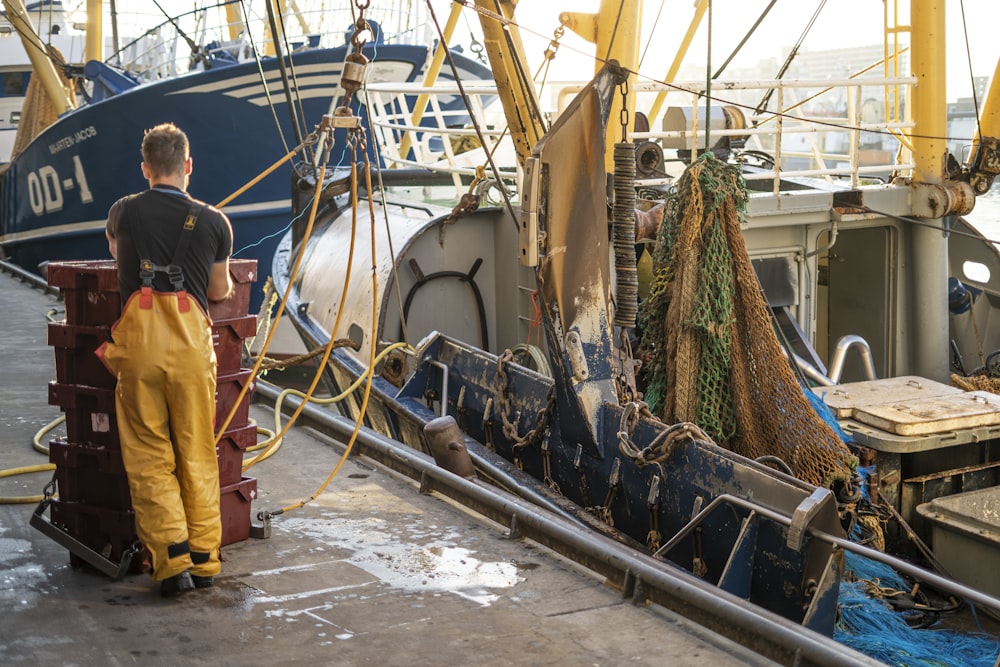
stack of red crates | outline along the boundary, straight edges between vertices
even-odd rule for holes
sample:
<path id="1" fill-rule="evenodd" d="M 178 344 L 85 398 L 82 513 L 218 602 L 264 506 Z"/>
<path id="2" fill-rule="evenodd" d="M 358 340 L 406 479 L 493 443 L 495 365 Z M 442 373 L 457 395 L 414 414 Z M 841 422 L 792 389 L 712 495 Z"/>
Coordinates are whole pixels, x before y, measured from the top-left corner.
<path id="1" fill-rule="evenodd" d="M 120 562 L 125 551 L 137 542 L 131 499 L 121 456 L 115 412 L 115 380 L 94 353 L 122 312 L 115 262 L 108 261 L 51 262 L 48 267 L 48 284 L 60 288 L 66 308 L 66 321 L 48 324 L 48 344 L 54 348 L 57 379 L 49 384 L 49 403 L 60 407 L 66 418 L 66 437 L 50 441 L 50 461 L 55 464 L 58 498 L 51 503 L 51 522 L 108 559 Z M 232 299 L 209 306 L 217 361 L 216 428 L 225 420 L 243 387 L 252 380 L 250 370 L 241 369 L 243 340 L 255 334 L 256 316 L 248 314 L 251 285 L 256 276 L 256 260 L 230 260 L 235 289 Z M 243 452 L 256 442 L 256 427 L 249 422 L 250 391 L 246 392 L 217 447 L 220 476 L 223 546 L 249 538 L 251 501 L 256 497 L 256 479 L 242 476 Z M 146 559 L 134 558 L 129 572 L 137 573 L 146 569 Z"/>

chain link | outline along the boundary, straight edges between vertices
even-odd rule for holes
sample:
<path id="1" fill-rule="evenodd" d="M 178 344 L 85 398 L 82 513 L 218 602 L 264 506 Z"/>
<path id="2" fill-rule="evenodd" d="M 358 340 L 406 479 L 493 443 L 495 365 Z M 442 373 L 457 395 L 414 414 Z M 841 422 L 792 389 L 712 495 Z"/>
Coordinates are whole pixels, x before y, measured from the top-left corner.
<path id="1" fill-rule="evenodd" d="M 620 86 L 620 88 L 622 99 L 622 106 L 620 114 L 620 119 L 622 130 L 622 138 L 621 140 L 624 144 L 628 138 L 628 127 L 630 119 L 627 101 L 629 91 L 627 77 Z"/>
<path id="2" fill-rule="evenodd" d="M 659 463 L 669 458 L 675 443 L 682 439 L 712 443 L 712 439 L 698 426 L 689 422 L 681 422 L 674 424 L 659 432 L 647 446 L 640 450 L 630 437 L 641 417 L 659 421 L 651 412 L 645 402 L 639 401 L 626 404 L 622 414 L 618 436 L 620 453 L 640 468 L 650 464 Z"/>
<path id="3" fill-rule="evenodd" d="M 553 36 L 543 54 L 544 61 L 552 61 L 556 55 L 560 45 L 560 40 L 563 36 L 565 32 L 565 27 L 561 25 L 554 30 Z"/>
<path id="4" fill-rule="evenodd" d="M 609 485 L 605 500 L 603 505 L 592 509 L 598 518 L 610 526 L 614 525 L 613 516 L 611 512 L 611 507 L 618 493 L 621 475 L 620 470 L 620 463 L 621 459 L 615 458 L 609 478 Z"/>
<path id="5" fill-rule="evenodd" d="M 551 421 L 555 398 L 554 386 L 550 386 L 547 396 L 546 405 L 537 412 L 535 420 L 535 427 L 522 436 L 517 431 L 517 419 L 511 420 L 510 415 L 512 408 L 510 397 L 509 379 L 506 370 L 506 365 L 512 361 L 513 355 L 512 350 L 508 349 L 497 358 L 497 384 L 496 399 L 497 411 L 500 415 L 502 423 L 502 430 L 506 438 L 512 442 L 515 454 L 520 450 L 538 443 L 548 428 Z"/>
<path id="6" fill-rule="evenodd" d="M 561 495 L 561 491 L 558 484 L 552 476 L 551 469 L 551 454 L 548 440 L 543 440 L 541 445 L 543 468 L 543 483 L 555 492 Z"/>

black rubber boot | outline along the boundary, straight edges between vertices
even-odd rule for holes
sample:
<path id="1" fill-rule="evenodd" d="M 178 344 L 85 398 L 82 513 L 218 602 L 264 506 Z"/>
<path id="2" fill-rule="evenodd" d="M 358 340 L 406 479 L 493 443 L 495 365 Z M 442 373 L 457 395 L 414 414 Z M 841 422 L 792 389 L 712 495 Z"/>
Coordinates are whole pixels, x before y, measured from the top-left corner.
<path id="1" fill-rule="evenodd" d="M 214 586 L 214 581 L 213 576 L 201 576 L 192 574 L 191 577 L 193 584 L 195 588 L 205 588 Z"/>
<path id="2" fill-rule="evenodd" d="M 189 572 L 185 571 L 163 580 L 160 589 L 161 596 L 166 598 L 178 596 L 194 588 L 195 584 Z"/>

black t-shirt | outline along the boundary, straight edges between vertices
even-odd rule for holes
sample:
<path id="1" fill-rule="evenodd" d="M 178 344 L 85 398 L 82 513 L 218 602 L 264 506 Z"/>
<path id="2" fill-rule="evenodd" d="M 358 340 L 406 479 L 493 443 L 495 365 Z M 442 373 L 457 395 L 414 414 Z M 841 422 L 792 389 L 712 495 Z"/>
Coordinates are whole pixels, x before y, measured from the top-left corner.
<path id="1" fill-rule="evenodd" d="M 180 240 L 185 220 L 195 200 L 185 192 L 171 186 L 158 185 L 147 191 L 120 199 L 111 208 L 108 215 L 107 230 L 117 243 L 118 280 L 123 303 L 142 286 L 138 268 L 140 259 L 149 259 L 156 265 L 166 266 L 171 263 Z M 207 289 L 212 263 L 225 261 L 232 251 L 232 229 L 228 218 L 214 207 L 205 206 L 198 217 L 182 267 L 185 290 L 200 303 L 207 313 L 208 308 Z M 153 281 L 154 290 L 164 292 L 174 291 L 166 273 L 157 271 Z M 140 251 L 152 256 L 139 258 Z"/>

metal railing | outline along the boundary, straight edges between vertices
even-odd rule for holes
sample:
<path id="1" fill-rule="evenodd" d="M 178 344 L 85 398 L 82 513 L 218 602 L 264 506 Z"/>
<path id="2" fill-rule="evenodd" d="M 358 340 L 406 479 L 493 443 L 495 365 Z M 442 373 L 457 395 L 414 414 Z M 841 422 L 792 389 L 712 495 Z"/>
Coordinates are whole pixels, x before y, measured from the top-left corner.
<path id="1" fill-rule="evenodd" d="M 914 125 L 890 106 L 896 100 L 907 98 L 916 78 L 861 77 L 838 80 L 773 80 L 713 82 L 708 106 L 705 83 L 639 83 L 633 86 L 639 112 L 651 107 L 655 96 L 665 95 L 664 113 L 649 119 L 649 130 L 629 134 L 632 141 L 654 143 L 663 149 L 663 177 L 639 178 L 638 185 L 657 185 L 671 182 L 694 157 L 722 141 L 729 142 L 731 159 L 768 156 L 762 168 L 745 170 L 745 179 L 756 189 L 779 193 L 784 178 L 815 178 L 840 182 L 853 188 L 882 183 L 893 176 L 910 174 L 913 166 L 906 137 Z M 505 123 L 493 83 L 477 82 L 463 85 L 471 116 L 478 122 L 486 145 L 484 149 L 465 109 L 444 110 L 444 100 L 453 101 L 462 91 L 453 83 L 425 87 L 418 84 L 371 83 L 366 87 L 373 134 L 388 165 L 402 167 L 422 167 L 459 176 L 475 173 L 475 167 L 486 163 L 486 152 L 494 152 L 506 178 L 516 174 L 513 149 L 504 131 Z M 554 119 L 581 87 L 578 83 L 549 84 L 550 118 Z M 419 125 L 412 121 L 415 101 L 424 95 L 430 101 Z M 768 110 L 755 111 L 755 102 L 769 90 L 775 91 Z M 405 156 L 399 152 L 405 136 L 410 147 Z"/>
<path id="2" fill-rule="evenodd" d="M 450 174 L 457 189 L 462 192 L 462 177 L 474 177 L 478 167 L 487 165 L 487 155 L 493 155 L 500 167 L 501 178 L 512 180 L 516 177 L 513 148 L 506 130 L 506 124 L 500 107 L 495 84 L 481 81 L 464 83 L 461 88 L 453 82 L 426 87 L 418 83 L 380 83 L 367 85 L 364 91 L 372 132 L 379 146 L 382 161 L 391 168 L 419 167 Z M 428 103 L 419 123 L 414 122 L 414 107 L 424 95 Z M 464 90 L 466 104 L 455 104 Z M 404 155 L 400 147 L 409 145 Z M 471 119 L 479 126 L 478 132 Z"/>

